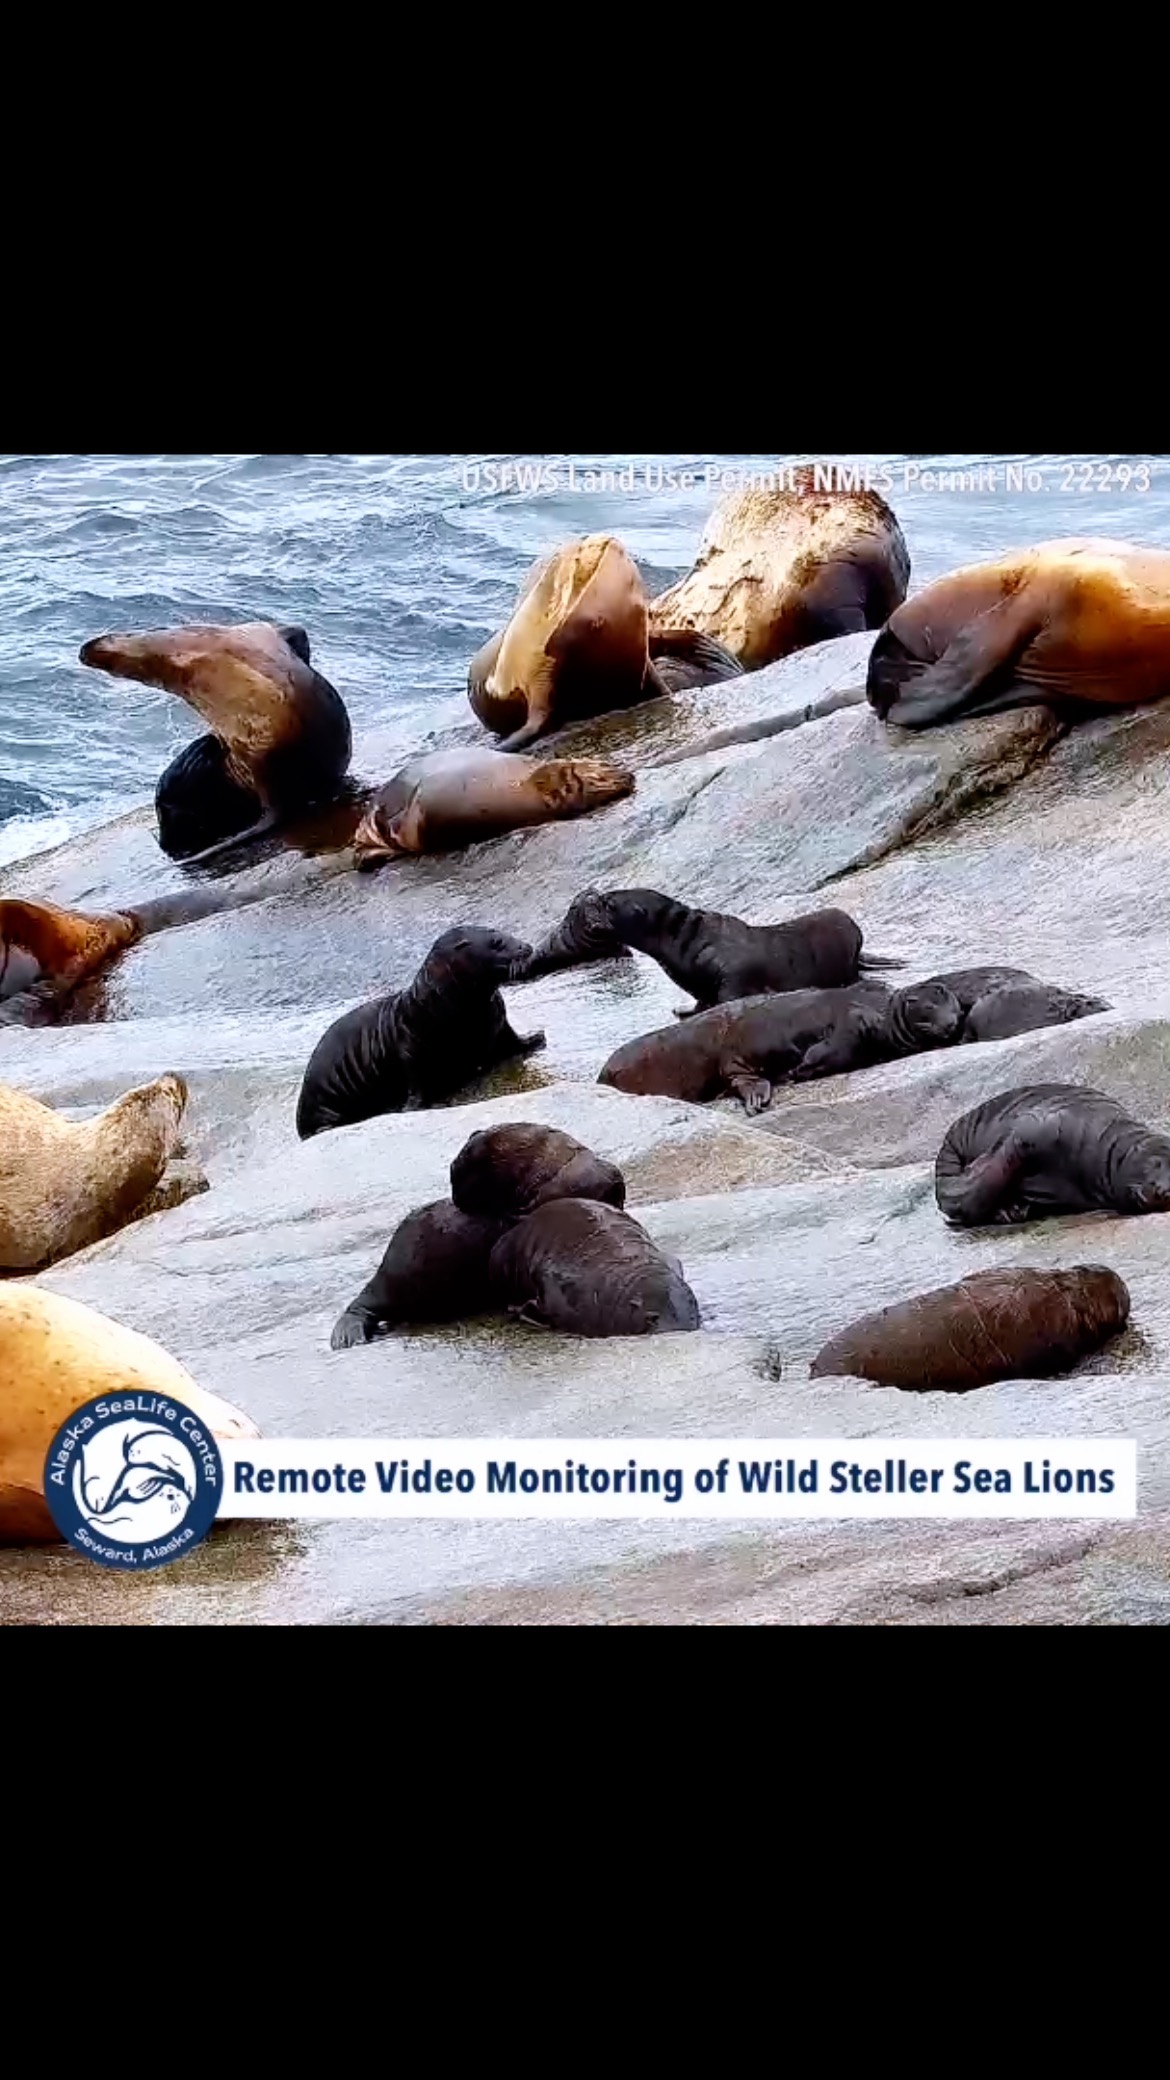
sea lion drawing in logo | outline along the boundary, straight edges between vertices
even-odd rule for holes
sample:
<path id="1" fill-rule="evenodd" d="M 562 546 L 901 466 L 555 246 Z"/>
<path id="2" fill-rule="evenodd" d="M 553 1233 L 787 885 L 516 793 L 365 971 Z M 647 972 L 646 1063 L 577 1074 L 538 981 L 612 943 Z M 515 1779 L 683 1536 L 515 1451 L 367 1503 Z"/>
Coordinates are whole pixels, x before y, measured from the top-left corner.
<path id="1" fill-rule="evenodd" d="M 168 1537 L 179 1528 L 196 1502 L 197 1470 L 191 1453 L 175 1435 L 148 1424 L 132 1421 L 103 1430 L 80 1450 L 74 1471 L 73 1492 L 77 1508 L 92 1531 L 119 1543 L 139 1545 Z"/>

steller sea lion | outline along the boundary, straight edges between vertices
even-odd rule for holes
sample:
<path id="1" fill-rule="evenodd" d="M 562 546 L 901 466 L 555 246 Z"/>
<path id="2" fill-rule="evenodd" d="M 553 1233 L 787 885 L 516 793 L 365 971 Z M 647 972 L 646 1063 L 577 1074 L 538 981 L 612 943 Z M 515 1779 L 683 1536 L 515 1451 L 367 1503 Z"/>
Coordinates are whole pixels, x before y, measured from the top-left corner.
<path id="1" fill-rule="evenodd" d="M 962 1026 L 962 1012 L 955 998 L 936 985 L 920 985 L 896 993 L 877 983 L 860 983 L 850 988 L 760 996 L 699 1014 L 684 1025 L 660 1029 L 619 1049 L 602 1070 L 599 1081 L 630 1094 L 671 1097 L 697 1105 L 730 1093 L 739 1099 L 751 1118 L 769 1109 L 776 1085 L 828 1077 L 955 1043 Z"/>
<path id="2" fill-rule="evenodd" d="M 812 1363 L 811 1378 L 864 1379 L 886 1387 L 919 1392 L 965 1392 L 1009 1380 L 1051 1378 L 1068 1372 L 1123 1331 L 1129 1321 L 1132 1301 L 1122 1278 L 1106 1267 L 1086 1266 L 1063 1272 L 1003 1269 L 974 1274 L 956 1285 L 925 1294 L 861 1319 L 832 1340 Z"/>
<path id="3" fill-rule="evenodd" d="M 212 733 L 184 749 L 161 778 L 156 798 L 160 846 L 171 858 L 193 866 L 249 842 L 310 807 L 332 803 L 345 780 L 352 755 L 352 731 L 346 706 L 334 688 L 313 668 L 309 637 L 303 628 L 254 623 L 103 636 L 86 643 L 80 653 L 81 664 L 179 695 L 209 724 Z"/>
<path id="4" fill-rule="evenodd" d="M 331 1349 L 340 1351 L 371 1342 L 383 1330 L 407 1324 L 436 1324 L 474 1317 L 489 1310 L 492 1298 L 488 1269 L 491 1252 L 507 1228 L 503 1220 L 472 1217 L 458 1210 L 448 1199 L 427 1206 L 409 1215 L 397 1228 L 376 1274 L 341 1316 L 332 1333 Z"/>
<path id="5" fill-rule="evenodd" d="M 637 785 L 633 773 L 607 760 L 587 757 L 536 762 L 483 748 L 469 747 L 420 755 L 383 789 L 359 826 L 354 841 L 360 865 L 374 865 L 397 856 L 447 852 L 542 824 L 577 819 L 634 794 Z"/>
<path id="6" fill-rule="evenodd" d="M 170 1074 L 127 1094 L 97 1118 L 81 1123 L 69 1122 L 25 1093 L 0 1085 L 0 1271 L 35 1272 L 112 1234 L 129 1222 L 152 1193 L 177 1146 L 189 1095 L 183 1078 Z"/>
<path id="7" fill-rule="evenodd" d="M 522 1038 L 511 1028 L 500 989 L 527 965 L 532 948 L 499 932 L 458 927 L 438 939 L 409 988 L 366 1004 L 343 1016 L 326 1032 L 310 1059 L 299 1099 L 296 1124 L 301 1139 L 405 1109 L 412 1102 L 426 1108 L 454 1095 L 499 1063 L 532 1055 L 547 1044 L 543 1032 Z"/>
<path id="8" fill-rule="evenodd" d="M 61 1542 L 44 1496 L 46 1458 L 57 1432 L 73 1412 L 99 1396 L 127 1394 L 168 1395 L 186 1405 L 219 1440 L 257 1438 L 261 1433 L 246 1415 L 198 1386 L 184 1367 L 158 1344 L 75 1301 L 30 1284 L 0 1285 L 0 1545 Z"/>
<path id="9" fill-rule="evenodd" d="M 1095 1090 L 1075 1085 L 1042 1085 L 1012 1090 L 973 1109 L 949 1129 L 936 1164 L 936 1199 L 949 1223 L 965 1227 L 1021 1224 L 1035 1220 L 1102 1210 L 1129 1217 L 1170 1211 L 1170 1139 L 1133 1120 L 1115 1100 Z"/>
<path id="10" fill-rule="evenodd" d="M 1037 982 L 1017 982 L 1001 986 L 982 995 L 970 1009 L 961 1038 L 965 1044 L 994 1042 L 1108 1013 L 1113 1007 L 1105 1000 Z"/>
<path id="11" fill-rule="evenodd" d="M 868 671 L 867 696 L 877 715 L 891 727 L 913 730 L 1039 705 L 1137 706 L 1159 701 L 1170 692 L 1170 551 L 1097 538 L 1069 538 L 1011 552 L 998 560 L 952 572 L 905 603 L 893 614 L 874 647 Z"/>
<path id="12" fill-rule="evenodd" d="M 532 1124 L 511 1124 L 473 1135 L 451 1166 L 452 1201 L 464 1214 L 503 1220 L 516 1220 L 554 1199 L 576 1198 L 607 1203 L 621 1209 L 626 1205 L 626 1185 L 620 1170 L 564 1132 Z"/>
<path id="13" fill-rule="evenodd" d="M 497 1302 L 526 1324 L 568 1335 L 594 1338 L 694 1332 L 702 1327 L 699 1307 L 678 1261 L 661 1253 L 643 1228 L 618 1208 L 592 1201 L 558 1199 L 543 1205 L 507 1231 L 490 1256 L 490 1277 Z"/>
<path id="14" fill-rule="evenodd" d="M 750 672 L 823 641 L 881 627 L 906 597 L 911 571 L 910 557 L 896 515 L 874 490 L 818 490 L 812 467 L 794 470 L 791 488 L 757 487 L 730 494 L 715 510 L 704 533 L 694 569 L 678 583 L 650 603 L 650 631 L 673 625 L 717 639 Z"/>
<path id="15" fill-rule="evenodd" d="M 716 643 L 669 624 L 660 625 L 652 651 L 647 600 L 642 577 L 623 545 L 610 535 L 596 535 L 575 542 L 539 562 L 527 576 L 510 623 L 472 660 L 468 684 L 469 701 L 478 719 L 500 739 L 503 752 L 518 751 L 563 724 L 621 710 L 680 689 L 741 675 L 739 662 Z"/>
<path id="16" fill-rule="evenodd" d="M 696 1011 L 680 1011 L 675 1015 L 685 1019 L 712 1007 L 758 995 L 849 986 L 867 972 L 902 967 L 904 962 L 862 956 L 863 932 L 853 919 L 840 910 L 826 910 L 775 925 L 751 926 L 734 917 L 691 908 L 654 891 L 640 889 L 609 892 L 587 891 L 575 900 L 560 927 L 536 948 L 528 980 L 567 967 L 614 958 L 631 949 L 653 958 L 675 984 L 697 998 Z"/>

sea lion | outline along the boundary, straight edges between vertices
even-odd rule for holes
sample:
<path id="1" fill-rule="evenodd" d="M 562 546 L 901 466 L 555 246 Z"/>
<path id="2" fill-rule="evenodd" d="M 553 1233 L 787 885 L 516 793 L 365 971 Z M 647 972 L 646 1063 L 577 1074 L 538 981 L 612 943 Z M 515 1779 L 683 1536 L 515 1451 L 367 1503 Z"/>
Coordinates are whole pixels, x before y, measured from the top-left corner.
<path id="1" fill-rule="evenodd" d="M 452 1201 L 466 1216 L 515 1221 L 554 1199 L 572 1198 L 607 1203 L 621 1209 L 626 1205 L 626 1184 L 620 1170 L 570 1136 L 555 1129 L 531 1124 L 513 1124 L 473 1135 L 451 1166 Z"/>
<path id="2" fill-rule="evenodd" d="M 921 985 L 895 993 L 877 983 L 860 983 L 850 988 L 761 996 L 701 1013 L 684 1025 L 660 1029 L 619 1049 L 602 1070 L 599 1081 L 630 1094 L 664 1096 L 699 1105 L 728 1093 L 740 1099 L 750 1118 L 765 1112 L 773 1102 L 774 1086 L 828 1077 L 955 1043 L 962 1026 L 962 1012 L 954 996 L 935 985 Z"/>
<path id="3" fill-rule="evenodd" d="M 189 1095 L 183 1078 L 169 1073 L 148 1086 L 129 1092 L 97 1118 L 81 1123 L 69 1122 L 25 1093 L 0 1084 L 0 1271 L 35 1272 L 125 1227 L 152 1193 L 177 1145 Z"/>
<path id="4" fill-rule="evenodd" d="M 912 565 L 896 515 L 874 490 L 818 489 L 813 468 L 798 468 L 783 488 L 756 487 L 733 493 L 719 504 L 707 525 L 693 570 L 650 604 L 651 632 L 670 625 L 693 630 L 717 640 L 751 672 L 820 642 L 881 627 L 906 597 Z"/>
<path id="5" fill-rule="evenodd" d="M 193 866 L 250 841 L 309 808 L 333 802 L 346 777 L 352 756 L 351 723 L 341 695 L 313 668 L 310 641 L 304 628 L 255 622 L 237 626 L 198 626 L 133 635 L 107 635 L 86 643 L 80 653 L 81 664 L 177 694 L 199 714 L 213 732 L 182 751 L 160 781 L 156 798 L 160 846 L 171 858 Z"/>
<path id="6" fill-rule="evenodd" d="M 1109 707 L 1145 705 L 1170 694 L 1170 551 L 1097 538 L 1070 538 L 1013 551 L 998 560 L 958 570 L 928 587 L 894 612 L 875 645 L 868 668 L 867 697 L 878 716 L 891 727 L 920 731 L 962 719 L 1047 704 L 1069 712 L 1069 703 Z"/>
<path id="7" fill-rule="evenodd" d="M 476 746 L 421 755 L 412 761 L 383 789 L 359 826 L 353 843 L 361 866 L 373 866 L 398 856 L 448 852 L 535 826 L 579 818 L 635 794 L 635 775 L 611 761 L 587 757 L 536 762 Z"/>
<path id="8" fill-rule="evenodd" d="M 901 968 L 903 962 L 862 955 L 863 933 L 854 920 L 841 910 L 825 910 L 775 925 L 751 926 L 734 917 L 688 907 L 652 890 L 587 891 L 576 899 L 559 929 L 536 948 L 528 979 L 568 967 L 613 958 L 630 949 L 652 957 L 676 985 L 697 998 L 696 1008 L 675 1015 L 688 1018 L 714 1006 L 764 994 L 848 987 L 869 971 Z"/>
<path id="9" fill-rule="evenodd" d="M 124 1394 L 168 1395 L 188 1406 L 216 1438 L 226 1441 L 260 1437 L 249 1417 L 198 1386 L 184 1367 L 158 1344 L 75 1301 L 29 1284 L 0 1286 L 0 1544 L 57 1543 L 61 1539 L 44 1497 L 45 1460 L 56 1434 L 73 1412 L 94 1398 Z"/>
<path id="10" fill-rule="evenodd" d="M 970 1009 L 961 1037 L 963 1043 L 974 1044 L 998 1041 L 1108 1013 L 1113 1007 L 1104 999 L 1064 990 L 1055 986 L 1033 981 L 1008 984 L 984 993 Z"/>
<path id="11" fill-rule="evenodd" d="M 651 656 L 647 599 L 641 574 L 621 543 L 611 536 L 595 535 L 572 543 L 537 564 L 525 578 L 511 621 L 471 662 L 468 684 L 469 701 L 478 719 L 500 739 L 503 752 L 518 751 L 563 724 L 621 710 L 683 688 L 740 675 L 741 665 L 717 643 L 662 622 Z"/>
<path id="12" fill-rule="evenodd" d="M 1042 1085 L 1011 1090 L 972 1110 L 950 1128 L 936 1163 L 936 1199 L 941 1211 L 950 1224 L 966 1227 L 1021 1224 L 1034 1220 L 1101 1210 L 1132 1216 L 1170 1211 L 1170 1138 L 1135 1121 L 1114 1099 L 1094 1090 L 1076 1085 Z"/>
<path id="13" fill-rule="evenodd" d="M 496 1065 L 540 1051 L 547 1043 L 542 1031 L 523 1038 L 511 1028 L 500 988 L 528 963 L 532 948 L 501 933 L 459 927 L 438 939 L 409 988 L 366 1004 L 343 1016 L 326 1032 L 310 1059 L 299 1099 L 296 1122 L 301 1139 L 405 1109 L 412 1102 L 424 1109 L 452 1096 Z"/>
<path id="14" fill-rule="evenodd" d="M 860 1378 L 887 1387 L 920 1392 L 966 1392 L 1007 1380 L 1051 1378 L 1068 1372 L 1119 1334 L 1129 1322 L 1132 1302 L 1126 1285 L 1114 1271 L 1097 1265 L 1059 1272 L 1001 1269 L 974 1274 L 956 1285 L 933 1291 L 863 1318 L 833 1339 L 812 1363 L 811 1378 Z"/>
<path id="15" fill-rule="evenodd" d="M 496 1300 L 523 1323 L 569 1335 L 594 1338 L 694 1332 L 701 1328 L 700 1309 L 677 1260 L 662 1254 L 642 1227 L 619 1209 L 592 1201 L 562 1200 L 548 1202 L 509 1229 L 493 1251 L 489 1269 Z"/>
<path id="16" fill-rule="evenodd" d="M 383 1330 L 406 1324 L 436 1324 L 474 1317 L 489 1310 L 493 1298 L 487 1269 L 492 1250 L 507 1228 L 503 1220 L 470 1217 L 445 1199 L 410 1214 L 397 1228 L 376 1274 L 341 1316 L 332 1333 L 331 1349 L 340 1351 L 371 1342 Z"/>

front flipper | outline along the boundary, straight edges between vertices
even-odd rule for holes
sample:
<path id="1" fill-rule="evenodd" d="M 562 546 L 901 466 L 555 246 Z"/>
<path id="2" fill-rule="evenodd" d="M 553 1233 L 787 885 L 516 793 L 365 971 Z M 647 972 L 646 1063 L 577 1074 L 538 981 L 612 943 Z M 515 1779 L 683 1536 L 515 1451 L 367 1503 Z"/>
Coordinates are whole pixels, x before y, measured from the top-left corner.
<path id="1" fill-rule="evenodd" d="M 527 719 L 520 729 L 499 743 L 497 747 L 502 753 L 515 753 L 535 742 L 548 731 L 553 721 L 555 667 L 553 661 L 544 655 L 524 693 L 527 703 Z"/>
<path id="2" fill-rule="evenodd" d="M 528 1036 L 518 1035 L 510 1025 L 506 1025 L 500 1037 L 500 1059 L 504 1060 L 529 1057 L 547 1049 L 547 1035 L 542 1029 Z"/>
<path id="3" fill-rule="evenodd" d="M 733 1058 L 721 1066 L 721 1078 L 731 1095 L 739 1099 L 749 1117 L 756 1117 L 767 1111 L 772 1104 L 774 1093 L 772 1083 L 758 1074 L 753 1067 L 739 1058 Z"/>
<path id="4" fill-rule="evenodd" d="M 855 1019 L 845 1020 L 829 1038 L 809 1048 L 787 1080 L 795 1084 L 846 1074 L 862 1065 L 864 1029 Z"/>
<path id="5" fill-rule="evenodd" d="M 887 725 L 916 731 L 970 715 L 1002 712 L 1001 702 L 1012 708 L 1035 703 L 1042 697 L 1034 689 L 1030 703 L 1023 698 L 1023 688 L 1012 676 L 1012 668 L 1042 626 L 1040 613 L 1024 587 L 964 627 L 937 662 L 905 685 L 885 715 Z"/>
<path id="6" fill-rule="evenodd" d="M 381 1333 L 382 1323 L 352 1307 L 342 1315 L 334 1328 L 331 1339 L 331 1349 L 337 1352 L 370 1344 Z"/>
<path id="7" fill-rule="evenodd" d="M 1028 1150 L 1019 1136 L 1009 1136 L 999 1148 L 979 1158 L 956 1177 L 940 1181 L 937 1194 L 941 1210 L 951 1224 L 969 1227 L 1019 1224 L 1024 1201 L 1009 1202 L 1008 1193 L 1017 1182 L 1028 1158 Z"/>
<path id="8" fill-rule="evenodd" d="M 180 858 L 174 863 L 184 869 L 204 865 L 227 856 L 273 832 L 281 821 L 275 811 L 269 811 L 263 818 L 249 829 L 216 844 L 199 853 Z"/>

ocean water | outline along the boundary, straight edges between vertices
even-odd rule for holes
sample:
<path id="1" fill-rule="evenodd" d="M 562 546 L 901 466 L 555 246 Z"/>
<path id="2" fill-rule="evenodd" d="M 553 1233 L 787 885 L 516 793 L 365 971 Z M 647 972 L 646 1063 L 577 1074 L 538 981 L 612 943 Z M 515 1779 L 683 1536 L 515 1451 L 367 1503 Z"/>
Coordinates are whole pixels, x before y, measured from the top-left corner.
<path id="1" fill-rule="evenodd" d="M 201 726 L 174 698 L 82 669 L 80 646 L 96 634 L 202 621 L 277 619 L 307 626 L 319 667 L 344 695 L 355 726 L 355 771 L 389 777 L 363 766 L 363 745 L 411 744 L 465 714 L 468 661 L 509 614 L 518 582 L 536 558 L 573 536 L 604 530 L 620 535 L 657 591 L 690 568 L 707 515 L 734 484 L 808 460 L 868 472 L 898 513 L 912 556 L 914 589 L 952 568 L 1022 544 L 1086 532 L 1170 546 L 1170 456 L 836 456 L 0 455 L 0 863 L 31 853 L 148 802 L 162 768 Z"/>

